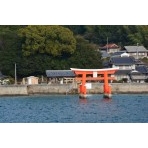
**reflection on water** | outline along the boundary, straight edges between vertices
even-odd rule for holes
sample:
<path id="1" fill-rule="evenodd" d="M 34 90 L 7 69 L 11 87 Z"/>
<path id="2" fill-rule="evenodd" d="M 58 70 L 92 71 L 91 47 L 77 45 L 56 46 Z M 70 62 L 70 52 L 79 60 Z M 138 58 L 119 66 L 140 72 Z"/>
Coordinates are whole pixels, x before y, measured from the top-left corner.
<path id="1" fill-rule="evenodd" d="M 110 103 L 112 100 L 112 98 L 103 98 L 102 100 L 103 102 Z"/>
<path id="2" fill-rule="evenodd" d="M 89 101 L 88 100 L 87 98 L 79 98 L 79 102 L 85 104 Z"/>
<path id="3" fill-rule="evenodd" d="M 59 123 L 57 122 L 64 123 L 121 123 L 131 123 L 129 122 L 135 123 L 139 123 L 148 122 L 148 111 L 147 107 L 148 101 L 148 95 L 133 95 L 125 94 L 119 95 L 113 95 L 112 99 L 102 98 L 102 95 L 90 95 L 86 98 L 81 99 L 76 95 L 58 95 L 36 96 L 32 96 L 10 97 L 0 97 L 0 122 L 7 123 L 31 123 Z"/>

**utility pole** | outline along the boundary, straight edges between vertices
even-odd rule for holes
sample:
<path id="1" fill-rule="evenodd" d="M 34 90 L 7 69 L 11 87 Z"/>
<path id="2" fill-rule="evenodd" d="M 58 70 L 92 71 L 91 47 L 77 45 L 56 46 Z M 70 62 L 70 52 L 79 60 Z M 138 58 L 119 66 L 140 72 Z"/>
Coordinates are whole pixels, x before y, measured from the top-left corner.
<path id="1" fill-rule="evenodd" d="M 137 43 L 137 61 L 138 59 L 138 44 L 140 43 Z"/>
<path id="2" fill-rule="evenodd" d="M 107 38 L 107 54 L 108 52 L 108 36 Z"/>
<path id="3" fill-rule="evenodd" d="M 15 64 L 15 85 L 17 84 L 17 80 L 16 67 L 16 62 Z"/>

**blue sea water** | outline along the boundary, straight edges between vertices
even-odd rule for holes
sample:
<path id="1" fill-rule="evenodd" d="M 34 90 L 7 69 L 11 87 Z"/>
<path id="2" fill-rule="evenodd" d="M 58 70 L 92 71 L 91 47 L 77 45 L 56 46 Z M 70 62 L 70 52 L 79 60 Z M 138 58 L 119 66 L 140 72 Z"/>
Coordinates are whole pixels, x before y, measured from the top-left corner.
<path id="1" fill-rule="evenodd" d="M 96 94 L 94 95 L 88 95 L 87 99 L 79 99 L 78 95 L 44 95 L 22 96 L 4 97 L 0 97 L 0 122 L 3 123 L 148 123 L 148 94 L 119 94 L 113 95 L 112 99 L 103 99 L 102 97 L 103 95 Z"/>

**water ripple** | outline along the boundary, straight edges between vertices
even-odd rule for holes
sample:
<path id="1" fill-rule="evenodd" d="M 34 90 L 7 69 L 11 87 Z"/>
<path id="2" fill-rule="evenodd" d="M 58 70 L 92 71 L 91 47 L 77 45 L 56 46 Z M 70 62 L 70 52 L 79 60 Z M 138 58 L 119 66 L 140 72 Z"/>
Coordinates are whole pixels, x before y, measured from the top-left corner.
<path id="1" fill-rule="evenodd" d="M 141 95 L 129 94 L 114 95 L 112 99 L 108 100 L 109 99 L 102 99 L 102 95 L 91 95 L 86 99 L 81 99 L 76 95 L 60 95 L 38 96 L 32 96 L 10 97 L 0 97 L 0 122 L 3 123 L 148 123 L 148 95 L 146 94 Z"/>

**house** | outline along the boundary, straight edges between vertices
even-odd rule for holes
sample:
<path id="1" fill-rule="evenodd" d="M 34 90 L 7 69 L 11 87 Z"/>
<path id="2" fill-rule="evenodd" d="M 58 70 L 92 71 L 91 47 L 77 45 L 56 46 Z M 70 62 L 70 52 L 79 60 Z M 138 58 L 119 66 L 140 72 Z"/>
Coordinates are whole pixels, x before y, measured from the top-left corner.
<path id="1" fill-rule="evenodd" d="M 30 76 L 22 79 L 22 83 L 21 84 L 25 85 L 26 84 L 31 85 L 38 84 L 38 82 L 39 78 L 34 76 Z"/>
<path id="2" fill-rule="evenodd" d="M 111 56 L 105 51 L 100 51 L 102 55 L 102 59 L 109 58 Z"/>
<path id="3" fill-rule="evenodd" d="M 111 54 L 111 57 L 118 57 L 129 56 L 128 52 L 127 54 L 126 51 L 118 51 L 120 52 L 115 52 Z"/>
<path id="4" fill-rule="evenodd" d="M 39 78 L 34 76 L 30 76 L 28 77 L 27 78 L 27 84 L 38 84 L 38 80 Z"/>
<path id="5" fill-rule="evenodd" d="M 65 83 L 74 82 L 75 74 L 73 71 L 69 70 L 46 70 L 46 75 L 48 79 L 48 84 L 54 83 L 58 83 L 63 84 L 65 81 Z"/>
<path id="6" fill-rule="evenodd" d="M 130 82 L 130 78 L 129 73 L 130 75 L 131 70 L 117 70 L 119 71 L 115 72 L 115 75 L 114 75 L 117 81 L 124 80 L 122 79 L 127 79 L 127 82 Z"/>
<path id="7" fill-rule="evenodd" d="M 124 46 L 123 50 L 126 50 L 126 54 L 127 53 L 131 56 L 132 56 L 136 59 L 145 58 L 143 57 L 148 57 L 148 50 L 143 46 Z"/>
<path id="8" fill-rule="evenodd" d="M 134 59 L 136 58 L 127 55 L 125 54 L 124 53 L 120 55 L 122 56 L 121 57 L 119 56 L 111 57 L 110 62 L 110 67 L 117 67 L 120 69 L 115 73 L 115 77 L 118 81 L 120 80 L 127 79 L 128 82 L 138 82 L 142 83 L 145 82 L 146 79 L 148 79 L 148 70 L 146 66 L 144 65 L 137 64 L 137 60 Z M 123 57 L 123 54 L 125 55 Z"/>
<path id="9" fill-rule="evenodd" d="M 136 68 L 136 70 L 145 76 L 145 79 L 144 80 L 148 79 L 148 70 L 147 66 L 143 65 L 137 65 Z"/>
<path id="10" fill-rule="evenodd" d="M 148 76 L 148 68 L 144 65 L 138 65 L 137 67 L 136 65 L 136 70 L 145 75 Z"/>
<path id="11" fill-rule="evenodd" d="M 135 69 L 135 59 L 132 57 L 124 56 L 120 56 L 122 57 L 111 57 L 110 60 L 110 67 L 114 68 L 118 67 L 120 71 L 121 70 L 131 70 Z"/>
<path id="12" fill-rule="evenodd" d="M 136 66 L 140 66 L 141 65 L 142 66 L 147 64 L 138 59 L 135 59 L 135 64 Z"/>
<path id="13" fill-rule="evenodd" d="M 100 51 L 106 51 L 108 53 L 112 53 L 120 51 L 121 49 L 119 46 L 113 43 L 109 43 L 111 44 L 107 44 L 104 46 L 99 48 Z"/>
<path id="14" fill-rule="evenodd" d="M 130 72 L 129 74 L 131 81 L 131 82 L 144 83 L 147 77 L 146 76 L 146 75 L 141 73 L 141 72 L 134 70 Z"/>
<path id="15" fill-rule="evenodd" d="M 110 62 L 108 63 L 110 63 L 110 67 L 114 68 L 117 67 L 120 69 L 116 72 L 115 71 L 115 75 L 114 75 L 117 81 L 122 80 L 124 78 L 126 78 L 128 82 L 129 80 L 130 82 L 130 78 L 129 73 L 133 70 L 135 70 L 135 60 L 134 58 L 129 56 L 129 55 L 123 53 L 123 54 L 122 54 L 119 56 L 114 56 L 110 58 Z M 122 55 L 124 54 L 124 56 Z"/>

